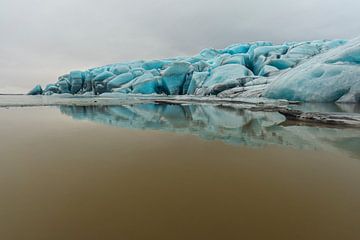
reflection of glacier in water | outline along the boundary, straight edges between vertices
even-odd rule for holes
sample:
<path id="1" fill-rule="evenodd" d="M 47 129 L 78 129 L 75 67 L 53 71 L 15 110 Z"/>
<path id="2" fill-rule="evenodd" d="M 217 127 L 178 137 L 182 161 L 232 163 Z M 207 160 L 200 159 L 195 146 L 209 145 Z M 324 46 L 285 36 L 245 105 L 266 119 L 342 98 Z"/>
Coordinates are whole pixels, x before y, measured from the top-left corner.
<path id="1" fill-rule="evenodd" d="M 112 106 L 88 106 L 84 107 L 74 106 L 60 106 L 61 112 L 74 118 L 80 120 L 88 120 L 124 128 L 158 130 L 194 134 L 208 140 L 220 140 L 228 143 L 245 145 L 257 147 L 272 144 L 291 146 L 300 149 L 308 149 L 332 151 L 344 150 L 352 153 L 352 155 L 360 156 L 360 131 L 357 129 L 345 129 L 329 128 L 321 126 L 298 126 L 285 124 L 285 118 L 280 114 L 276 112 L 259 112 L 229 107 L 209 105 L 177 105 L 147 103 L 143 104 Z"/>

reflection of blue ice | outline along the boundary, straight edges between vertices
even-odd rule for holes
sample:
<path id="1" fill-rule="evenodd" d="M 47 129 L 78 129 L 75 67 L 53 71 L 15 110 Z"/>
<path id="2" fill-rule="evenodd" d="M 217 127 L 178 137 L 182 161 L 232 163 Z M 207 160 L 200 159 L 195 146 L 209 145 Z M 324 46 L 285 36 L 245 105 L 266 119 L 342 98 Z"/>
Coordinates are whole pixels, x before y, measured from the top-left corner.
<path id="1" fill-rule="evenodd" d="M 74 118 L 80 120 L 88 120 L 123 128 L 156 130 L 195 134 L 205 139 L 212 140 L 220 140 L 229 143 L 247 145 L 256 147 L 271 144 L 275 144 L 291 146 L 301 149 L 346 150 L 351 152 L 356 155 L 360 155 L 358 147 L 360 144 L 360 131 L 352 129 L 342 129 L 307 126 L 286 126 L 282 123 L 286 120 L 282 115 L 276 112 L 258 112 L 221 106 L 207 105 L 172 105 L 148 103 L 144 104 L 113 106 L 90 106 L 86 107 L 72 106 L 60 106 L 61 112 Z"/>
<path id="2" fill-rule="evenodd" d="M 344 104 L 324 103 L 303 103 L 299 105 L 294 105 L 290 106 L 290 108 L 300 110 L 304 112 L 327 112 L 327 113 L 331 112 L 335 112 L 356 113 L 360 113 L 360 104 Z"/>

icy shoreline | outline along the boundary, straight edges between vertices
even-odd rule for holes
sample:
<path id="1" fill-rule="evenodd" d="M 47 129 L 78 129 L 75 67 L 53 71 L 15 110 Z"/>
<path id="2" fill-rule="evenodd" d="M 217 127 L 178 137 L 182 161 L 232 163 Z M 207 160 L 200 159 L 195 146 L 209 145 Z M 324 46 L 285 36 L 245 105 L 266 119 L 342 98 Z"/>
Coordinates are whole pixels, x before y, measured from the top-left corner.
<path id="1" fill-rule="evenodd" d="M 37 96 L 15 95 L 0 95 L 0 107 L 4 108 L 13 107 L 59 106 L 77 106 L 81 107 L 102 106 L 120 106 L 125 105 L 134 106 L 140 104 L 152 103 L 162 105 L 203 105 L 227 107 L 240 110 L 246 110 L 254 112 L 270 112 L 279 113 L 289 120 L 296 124 L 296 122 L 310 124 L 338 127 L 351 127 L 360 128 L 360 111 L 356 112 L 360 107 L 358 104 L 336 104 L 330 106 L 337 106 L 343 111 L 339 112 L 327 111 L 327 109 L 320 111 L 313 111 L 299 110 L 301 103 L 292 101 L 282 100 L 273 100 L 262 98 L 220 98 L 213 96 L 206 97 L 188 96 L 143 95 L 113 94 L 104 94 L 100 96 L 78 96 L 57 94 L 50 96 Z"/>

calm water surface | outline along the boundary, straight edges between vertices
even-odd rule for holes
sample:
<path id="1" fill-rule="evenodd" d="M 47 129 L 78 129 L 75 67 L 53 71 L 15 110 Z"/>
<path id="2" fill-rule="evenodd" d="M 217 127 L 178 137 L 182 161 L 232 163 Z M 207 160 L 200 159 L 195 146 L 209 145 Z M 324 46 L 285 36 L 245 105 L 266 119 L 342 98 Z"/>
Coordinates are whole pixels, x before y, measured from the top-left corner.
<path id="1" fill-rule="evenodd" d="M 151 239 L 158 240 L 197 239 L 334 239 L 351 240 L 360 239 L 360 147 L 358 130 L 295 125 L 282 123 L 281 116 L 270 113 L 258 113 L 208 106 L 186 106 L 145 104 L 133 106 L 94 107 L 52 107 L 0 108 L 0 239 L 8 240 L 27 239 L 41 240 L 50 239 Z"/>

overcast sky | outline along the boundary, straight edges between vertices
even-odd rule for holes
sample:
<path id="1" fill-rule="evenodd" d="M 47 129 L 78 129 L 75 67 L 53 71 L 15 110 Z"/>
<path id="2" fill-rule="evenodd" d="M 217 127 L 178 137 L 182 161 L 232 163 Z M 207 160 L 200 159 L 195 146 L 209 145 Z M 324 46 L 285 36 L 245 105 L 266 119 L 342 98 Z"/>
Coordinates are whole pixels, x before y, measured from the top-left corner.
<path id="1" fill-rule="evenodd" d="M 222 48 L 233 43 L 260 40 L 279 42 L 291 40 L 306 40 L 330 38 L 352 38 L 360 35 L 360 0 L 223 0 L 219 1 L 201 0 L 48 0 L 0 0 L 0 92 L 15 91 L 11 89 L 27 89 L 38 83 L 43 84 L 57 81 L 57 76 L 75 69 L 85 69 L 126 60 L 147 59 L 196 54 L 202 49 L 208 47 Z"/>

